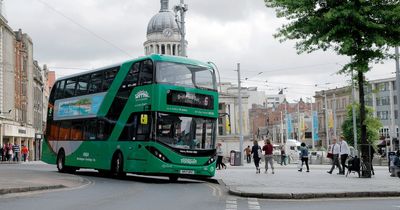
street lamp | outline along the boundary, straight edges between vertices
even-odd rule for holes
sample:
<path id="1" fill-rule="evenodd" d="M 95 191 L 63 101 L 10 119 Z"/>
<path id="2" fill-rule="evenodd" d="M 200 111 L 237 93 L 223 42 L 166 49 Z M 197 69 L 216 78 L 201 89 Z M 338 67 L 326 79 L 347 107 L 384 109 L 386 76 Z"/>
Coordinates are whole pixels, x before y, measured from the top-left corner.
<path id="1" fill-rule="evenodd" d="M 312 102 L 312 97 L 307 97 L 306 99 L 310 101 L 310 106 L 311 112 L 310 110 L 311 116 L 311 126 L 312 130 L 311 128 L 312 134 L 312 149 L 314 149 L 315 145 L 314 132 L 315 134 L 314 128 L 315 124 L 314 126 L 314 116 Z"/>

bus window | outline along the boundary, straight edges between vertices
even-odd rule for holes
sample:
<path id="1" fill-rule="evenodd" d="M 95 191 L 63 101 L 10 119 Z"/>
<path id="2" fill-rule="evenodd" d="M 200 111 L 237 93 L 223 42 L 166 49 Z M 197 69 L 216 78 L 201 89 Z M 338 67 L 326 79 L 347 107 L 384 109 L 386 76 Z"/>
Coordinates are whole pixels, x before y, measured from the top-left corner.
<path id="1" fill-rule="evenodd" d="M 54 104 L 54 102 L 56 98 L 56 94 L 57 88 L 60 83 L 61 82 L 58 82 L 54 84 L 53 88 L 52 88 L 50 93 L 49 102 L 50 104 Z"/>
<path id="2" fill-rule="evenodd" d="M 120 141 L 134 140 L 135 135 L 137 126 L 137 115 L 132 114 L 125 125 L 123 130 L 119 138 Z"/>
<path id="3" fill-rule="evenodd" d="M 49 137 L 49 140 L 56 140 L 58 139 L 58 135 L 59 127 L 58 123 L 54 122 L 50 124 L 50 128 L 49 132 L 50 132 L 48 139 Z"/>
<path id="4" fill-rule="evenodd" d="M 151 60 L 146 60 L 142 62 L 141 70 L 140 75 L 140 84 L 142 85 L 151 84 L 153 80 L 153 64 Z"/>
<path id="5" fill-rule="evenodd" d="M 64 92 L 64 98 L 66 98 L 73 97 L 75 93 L 76 84 L 77 82 L 77 78 L 71 78 L 66 81 Z"/>
<path id="6" fill-rule="evenodd" d="M 55 100 L 59 99 L 63 97 L 64 88 L 65 84 L 65 80 L 61 80 L 63 81 L 57 82 L 57 85 L 55 93 Z"/>
<path id="7" fill-rule="evenodd" d="M 102 91 L 103 73 L 104 72 L 96 72 L 98 73 L 93 73 L 91 76 L 90 82 L 89 89 L 88 93 L 90 94 L 97 93 Z"/>
<path id="8" fill-rule="evenodd" d="M 70 140 L 70 134 L 71 122 L 69 121 L 62 121 L 60 124 L 59 131 L 59 135 L 58 139 L 61 140 Z"/>
<path id="9" fill-rule="evenodd" d="M 139 73 L 140 67 L 140 63 L 138 62 L 139 63 L 134 63 L 128 73 L 121 87 L 123 89 L 129 89 L 129 91 L 133 87 L 137 86 Z"/>
<path id="10" fill-rule="evenodd" d="M 91 120 L 87 120 L 85 123 L 84 130 L 84 138 L 87 140 L 95 140 L 96 138 L 96 120 L 92 119 Z"/>
<path id="11" fill-rule="evenodd" d="M 90 75 L 84 75 L 80 77 L 79 76 L 79 80 L 77 84 L 75 95 L 78 96 L 84 95 L 87 94 L 89 79 L 90 79 Z"/>
<path id="12" fill-rule="evenodd" d="M 97 139 L 102 140 L 106 140 L 110 135 L 113 128 L 112 128 L 111 124 L 106 121 L 102 120 L 98 120 L 97 123 Z"/>
<path id="13" fill-rule="evenodd" d="M 118 69 L 119 68 L 115 68 L 105 71 L 105 78 L 103 84 L 103 91 L 104 91 L 108 90 L 112 83 L 117 73 Z"/>
<path id="14" fill-rule="evenodd" d="M 143 141 L 144 140 L 149 140 L 149 136 L 151 128 L 151 123 L 143 124 L 140 122 L 140 118 L 141 114 L 140 112 L 136 117 L 136 121 L 137 127 L 136 136 L 135 140 Z M 148 117 L 148 122 L 152 122 L 151 116 L 149 114 Z"/>
<path id="15" fill-rule="evenodd" d="M 74 121 L 72 122 L 71 135 L 71 139 L 74 140 L 83 140 L 83 128 L 82 121 Z"/>

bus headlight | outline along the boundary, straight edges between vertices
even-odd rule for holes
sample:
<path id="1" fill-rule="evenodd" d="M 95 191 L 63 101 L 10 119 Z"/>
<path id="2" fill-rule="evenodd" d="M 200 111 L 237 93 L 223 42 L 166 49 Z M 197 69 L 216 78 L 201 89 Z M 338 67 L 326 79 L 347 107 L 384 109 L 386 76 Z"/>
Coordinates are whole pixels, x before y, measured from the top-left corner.
<path id="1" fill-rule="evenodd" d="M 213 157 L 211 157 L 206 163 L 205 165 L 209 165 L 213 163 L 213 161 L 214 163 L 216 159 Z"/>
<path id="2" fill-rule="evenodd" d="M 167 158 L 158 150 L 154 147 L 150 146 L 147 146 L 146 149 L 152 154 L 159 159 L 164 162 L 171 163 L 171 161 Z"/>

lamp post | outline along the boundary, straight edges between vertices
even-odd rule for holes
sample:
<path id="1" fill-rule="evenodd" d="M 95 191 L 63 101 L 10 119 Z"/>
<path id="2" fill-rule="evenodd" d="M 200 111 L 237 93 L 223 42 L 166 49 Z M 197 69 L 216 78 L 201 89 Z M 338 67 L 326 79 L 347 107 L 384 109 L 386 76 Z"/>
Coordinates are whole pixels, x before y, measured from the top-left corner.
<path id="1" fill-rule="evenodd" d="M 400 113 L 400 73 L 399 56 L 399 47 L 396 46 L 395 49 L 395 54 L 396 72 L 396 86 L 397 100 L 398 100 L 397 104 L 398 116 L 400 116 L 399 111 Z M 391 148 L 393 142 L 391 137 L 391 139 Z M 397 133 L 396 136 L 398 139 Z M 398 124 L 397 124 L 398 126 L 400 125 Z"/>
<path id="2" fill-rule="evenodd" d="M 241 88 L 240 70 L 240 63 L 237 64 L 238 80 L 238 97 L 239 115 L 239 133 L 240 143 L 239 147 L 241 156 L 240 159 L 240 165 L 244 164 L 243 163 L 243 133 L 242 135 L 243 125 L 242 109 L 242 105 Z"/>
<path id="3" fill-rule="evenodd" d="M 315 147 L 314 136 L 314 117 L 313 110 L 312 99 L 311 97 L 307 97 L 307 100 L 311 101 L 310 102 L 310 108 L 311 112 L 310 110 L 311 116 L 311 127 L 312 129 L 311 128 L 312 133 L 311 131 L 312 135 L 312 149 L 316 148 Z"/>

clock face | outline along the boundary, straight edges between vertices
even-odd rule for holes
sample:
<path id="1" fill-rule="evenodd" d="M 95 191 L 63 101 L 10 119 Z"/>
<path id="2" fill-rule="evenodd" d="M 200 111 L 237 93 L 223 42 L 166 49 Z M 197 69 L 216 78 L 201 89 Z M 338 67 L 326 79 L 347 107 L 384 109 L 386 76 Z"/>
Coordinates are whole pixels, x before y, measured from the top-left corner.
<path id="1" fill-rule="evenodd" d="M 163 34 L 165 37 L 169 37 L 172 36 L 173 32 L 173 30 L 169 28 L 163 30 Z"/>

